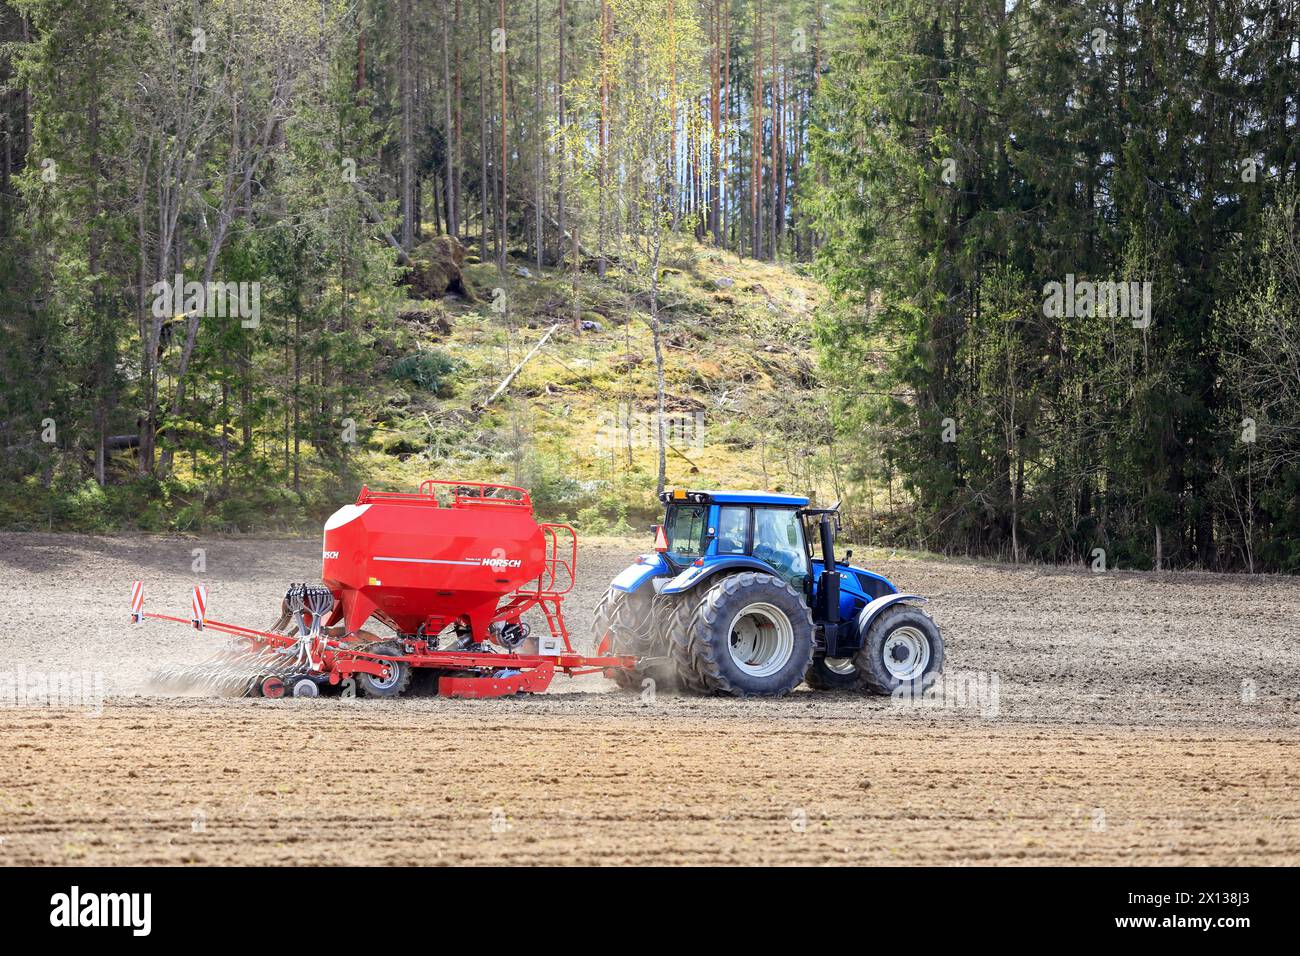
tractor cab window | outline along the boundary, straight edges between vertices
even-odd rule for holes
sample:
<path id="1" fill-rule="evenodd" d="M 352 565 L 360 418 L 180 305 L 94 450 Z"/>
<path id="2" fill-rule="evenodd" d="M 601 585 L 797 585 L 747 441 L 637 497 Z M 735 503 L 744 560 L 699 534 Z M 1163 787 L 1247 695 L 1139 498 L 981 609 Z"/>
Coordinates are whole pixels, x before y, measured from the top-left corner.
<path id="1" fill-rule="evenodd" d="M 670 509 L 666 522 L 666 533 L 670 552 L 677 555 L 692 557 L 703 556 L 706 545 L 708 507 L 704 505 L 692 506 L 678 505 Z"/>
<path id="2" fill-rule="evenodd" d="M 732 507 L 724 506 L 720 507 L 717 554 L 744 554 L 747 546 L 749 515 L 749 507 Z"/>
<path id="3" fill-rule="evenodd" d="M 801 524 L 796 510 L 785 508 L 755 508 L 755 522 L 753 556 L 769 564 L 798 591 L 803 587 L 808 571 L 807 554 L 805 550 Z"/>
<path id="4" fill-rule="evenodd" d="M 816 520 L 812 517 L 804 517 L 803 524 L 805 538 L 808 544 L 808 549 L 811 556 L 814 560 L 822 560 L 820 536 Z"/>

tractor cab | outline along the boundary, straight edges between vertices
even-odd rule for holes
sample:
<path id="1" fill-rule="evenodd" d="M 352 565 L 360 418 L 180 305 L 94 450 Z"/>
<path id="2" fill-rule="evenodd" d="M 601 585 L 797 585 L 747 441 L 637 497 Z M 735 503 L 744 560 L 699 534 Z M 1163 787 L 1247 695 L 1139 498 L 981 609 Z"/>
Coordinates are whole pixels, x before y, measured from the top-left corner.
<path id="1" fill-rule="evenodd" d="M 682 581 L 671 581 L 664 589 L 669 594 L 697 584 L 711 573 L 738 566 L 734 559 L 750 559 L 760 563 L 802 593 L 820 623 L 851 620 L 857 611 L 875 598 L 896 593 L 896 588 L 883 576 L 836 559 L 834 541 L 840 530 L 838 503 L 826 509 L 811 508 L 807 498 L 773 493 L 741 491 L 713 492 L 678 490 L 664 493 L 665 515 L 662 532 L 656 531 L 658 555 L 663 565 L 677 575 L 686 574 Z M 823 592 L 833 586 L 838 595 L 827 608 Z M 834 586 L 834 576 L 822 578 L 828 567 L 839 577 Z"/>
<path id="2" fill-rule="evenodd" d="M 809 582 L 810 559 L 799 510 L 807 504 L 807 498 L 756 492 L 691 492 L 679 490 L 664 494 L 665 518 L 657 548 L 668 566 L 684 571 L 691 567 L 713 566 L 711 562 L 750 557 L 764 563 L 797 590 L 806 590 Z"/>

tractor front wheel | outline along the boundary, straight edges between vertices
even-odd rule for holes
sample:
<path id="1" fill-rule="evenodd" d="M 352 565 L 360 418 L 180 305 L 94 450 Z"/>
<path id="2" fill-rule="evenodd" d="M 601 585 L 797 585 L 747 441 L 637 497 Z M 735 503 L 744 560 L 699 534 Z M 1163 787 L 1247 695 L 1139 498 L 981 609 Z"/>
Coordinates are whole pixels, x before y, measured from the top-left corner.
<path id="1" fill-rule="evenodd" d="M 781 696 L 794 689 L 804 678 L 813 660 L 813 619 L 800 594 L 781 578 L 756 572 L 743 572 L 724 577 L 705 592 L 691 618 L 689 649 L 694 672 L 707 692 L 735 696 Z"/>
<path id="2" fill-rule="evenodd" d="M 943 668 L 944 647 L 941 634 L 931 617 L 920 608 L 912 605 L 896 604 L 885 609 L 872 621 L 862 647 L 855 656 L 854 663 L 863 685 L 874 694 L 889 695 L 905 684 L 913 693 L 925 690 Z"/>
<path id="3" fill-rule="evenodd" d="M 815 657 L 805 677 L 805 682 L 811 688 L 817 690 L 848 690 L 860 688 L 860 681 L 853 657 L 830 658 L 820 655 Z"/>

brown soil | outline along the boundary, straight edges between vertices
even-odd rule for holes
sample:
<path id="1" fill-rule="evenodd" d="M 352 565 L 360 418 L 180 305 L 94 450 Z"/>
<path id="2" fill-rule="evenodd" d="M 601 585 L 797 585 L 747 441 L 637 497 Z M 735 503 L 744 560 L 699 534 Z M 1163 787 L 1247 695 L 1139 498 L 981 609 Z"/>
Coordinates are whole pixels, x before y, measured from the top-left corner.
<path id="1" fill-rule="evenodd" d="M 10 627 L 0 644 L 0 674 L 85 670 L 102 681 L 110 700 L 101 712 L 34 707 L 0 708 L 0 745 L 9 756 L 0 787 L 0 861 L 8 863 L 369 863 L 546 862 L 766 863 L 967 862 L 1295 864 L 1300 861 L 1300 659 L 1289 626 L 1300 614 L 1300 582 L 1290 578 L 1087 572 L 894 559 L 873 565 L 908 590 L 927 595 L 948 644 L 948 671 L 982 689 L 975 699 L 947 699 L 916 708 L 879 698 L 800 691 L 781 701 L 737 701 L 617 693 L 604 678 L 558 679 L 545 696 L 495 701 L 271 701 L 146 696 L 147 676 L 159 662 L 199 660 L 213 648 L 214 636 L 159 622 L 126 624 L 130 581 L 145 579 L 147 609 L 185 615 L 191 582 L 207 582 L 212 617 L 255 626 L 271 623 L 287 581 L 312 580 L 320 567 L 317 541 L 4 535 L 0 535 L 0 610 Z M 584 636 L 592 609 L 612 574 L 628 561 L 629 546 L 604 543 L 583 548 L 580 586 L 567 607 L 572 628 Z M 206 573 L 193 573 L 193 548 L 205 548 Z"/>

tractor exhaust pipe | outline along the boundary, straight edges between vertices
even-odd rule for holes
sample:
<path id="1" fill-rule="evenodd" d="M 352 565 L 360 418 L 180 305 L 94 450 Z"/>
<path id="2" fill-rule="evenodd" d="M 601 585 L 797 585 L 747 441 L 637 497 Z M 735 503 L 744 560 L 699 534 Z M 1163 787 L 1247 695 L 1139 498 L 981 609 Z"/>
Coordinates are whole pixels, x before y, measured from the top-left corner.
<path id="1" fill-rule="evenodd" d="M 832 526 L 829 514 L 822 514 L 819 523 L 819 531 L 822 554 L 826 570 L 831 571 L 835 570 L 837 566 L 834 554 L 834 539 Z"/>
<path id="2" fill-rule="evenodd" d="M 820 579 L 819 594 L 819 615 L 823 623 L 823 633 L 828 657 L 838 656 L 838 645 L 841 627 L 840 604 L 840 578 L 834 552 L 834 537 L 831 514 L 822 514 L 819 521 L 819 532 L 823 562 L 823 571 Z"/>

